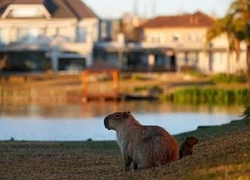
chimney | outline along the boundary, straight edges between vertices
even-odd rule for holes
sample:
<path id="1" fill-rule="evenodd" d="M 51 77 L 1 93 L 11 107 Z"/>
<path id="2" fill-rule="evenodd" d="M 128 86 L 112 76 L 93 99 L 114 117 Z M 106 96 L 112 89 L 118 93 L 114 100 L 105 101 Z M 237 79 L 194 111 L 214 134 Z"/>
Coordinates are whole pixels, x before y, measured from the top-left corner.
<path id="1" fill-rule="evenodd" d="M 199 18 L 195 16 L 194 17 L 194 24 L 197 25 L 199 24 Z"/>
<path id="2" fill-rule="evenodd" d="M 190 24 L 193 24 L 194 20 L 193 22 L 193 16 L 191 15 L 190 14 L 189 19 Z"/>
<path id="3" fill-rule="evenodd" d="M 190 20 L 190 24 L 194 25 L 198 25 L 199 21 L 199 18 L 198 17 L 194 15 L 190 15 L 189 22 Z"/>

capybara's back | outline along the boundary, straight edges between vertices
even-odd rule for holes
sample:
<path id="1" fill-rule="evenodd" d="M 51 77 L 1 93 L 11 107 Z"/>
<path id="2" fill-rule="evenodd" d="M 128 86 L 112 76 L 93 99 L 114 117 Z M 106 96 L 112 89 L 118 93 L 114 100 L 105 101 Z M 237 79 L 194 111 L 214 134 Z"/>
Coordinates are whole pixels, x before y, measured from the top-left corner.
<path id="1" fill-rule="evenodd" d="M 172 136 L 166 131 L 162 128 L 157 126 L 143 126 L 141 132 L 141 139 L 138 143 L 134 159 L 139 168 L 147 168 L 149 167 L 163 165 L 171 162 L 178 159 L 178 144 L 174 137 Z"/>

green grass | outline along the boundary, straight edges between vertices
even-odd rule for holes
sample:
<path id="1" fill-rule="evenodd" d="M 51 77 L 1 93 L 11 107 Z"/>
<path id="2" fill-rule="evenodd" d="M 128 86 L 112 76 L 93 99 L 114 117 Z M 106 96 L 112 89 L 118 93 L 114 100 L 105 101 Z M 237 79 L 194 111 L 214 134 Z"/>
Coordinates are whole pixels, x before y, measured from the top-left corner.
<path id="1" fill-rule="evenodd" d="M 186 71 L 183 73 L 189 75 L 199 78 L 205 77 L 205 75 L 196 70 L 187 70 L 189 71 Z"/>
<path id="2" fill-rule="evenodd" d="M 248 77 L 244 74 L 234 75 L 228 75 L 224 73 L 220 73 L 218 74 L 212 75 L 210 79 L 212 79 L 210 80 L 216 83 L 245 83 L 247 82 L 247 78 L 245 77 Z"/>
<path id="3" fill-rule="evenodd" d="M 247 101 L 248 93 L 249 93 L 247 88 L 231 89 L 220 88 L 214 87 L 201 88 L 197 87 L 187 87 L 189 88 L 185 88 L 174 91 L 171 93 L 163 95 L 161 98 L 162 101 L 169 101 L 178 104 L 227 104 L 225 105 L 232 104 L 245 104 L 249 101 Z"/>

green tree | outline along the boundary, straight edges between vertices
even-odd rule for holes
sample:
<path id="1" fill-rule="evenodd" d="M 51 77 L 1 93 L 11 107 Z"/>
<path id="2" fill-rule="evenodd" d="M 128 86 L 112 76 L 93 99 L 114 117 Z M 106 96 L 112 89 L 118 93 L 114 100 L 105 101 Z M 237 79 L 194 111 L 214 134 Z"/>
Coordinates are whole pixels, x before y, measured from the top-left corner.
<path id="1" fill-rule="evenodd" d="M 236 22 L 236 26 L 237 36 L 240 41 L 244 41 L 245 42 L 247 46 L 246 57 L 246 61 L 248 77 L 248 86 L 250 91 L 250 0 L 235 0 L 231 5 L 228 11 L 228 13 L 232 14 L 233 16 L 234 21 Z"/>
<path id="2" fill-rule="evenodd" d="M 223 33 L 227 34 L 230 48 L 229 49 L 237 52 L 238 56 L 240 51 L 239 43 L 241 42 L 245 42 L 247 48 L 246 49 L 246 61 L 248 81 L 248 86 L 249 92 L 250 90 L 250 0 L 234 0 L 231 4 L 226 15 L 223 18 L 216 20 L 214 27 L 210 29 L 207 33 L 207 40 L 208 42 L 212 40 L 214 38 L 222 34 Z M 250 91 L 249 93 L 249 102 L 250 103 Z"/>
<path id="3" fill-rule="evenodd" d="M 240 41 L 238 37 L 238 34 L 236 28 L 238 27 L 234 24 L 238 23 L 234 20 L 234 15 L 232 14 L 226 14 L 225 16 L 216 20 L 215 21 L 213 27 L 212 27 L 207 31 L 206 38 L 207 45 L 209 42 L 210 44 L 212 40 L 224 34 L 226 35 L 228 40 L 227 63 L 227 72 L 229 75 L 230 71 L 230 61 L 232 52 L 236 52 L 237 56 L 237 58 L 239 58 L 240 48 Z"/>

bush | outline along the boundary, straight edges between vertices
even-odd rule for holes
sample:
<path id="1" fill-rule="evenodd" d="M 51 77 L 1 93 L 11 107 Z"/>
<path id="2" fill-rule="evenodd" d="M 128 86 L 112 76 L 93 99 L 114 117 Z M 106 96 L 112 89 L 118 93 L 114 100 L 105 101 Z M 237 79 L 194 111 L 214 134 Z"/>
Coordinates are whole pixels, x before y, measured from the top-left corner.
<path id="1" fill-rule="evenodd" d="M 145 86 L 138 86 L 140 87 L 135 87 L 134 90 L 134 92 L 138 92 L 142 91 L 147 90 L 147 87 Z"/>
<path id="2" fill-rule="evenodd" d="M 135 74 L 133 74 L 131 78 L 133 80 L 149 80 L 150 78 L 146 76 Z"/>
<path id="3" fill-rule="evenodd" d="M 228 75 L 224 73 L 220 73 L 220 74 L 213 75 L 211 76 L 211 80 L 216 83 L 243 83 L 247 82 L 247 78 L 244 74 L 236 75 Z"/>
<path id="4" fill-rule="evenodd" d="M 201 88 L 194 87 L 190 88 L 187 88 L 175 91 L 175 92 L 162 96 L 163 100 L 169 101 L 180 104 L 232 104 L 234 103 L 239 104 L 243 104 L 247 103 L 248 92 L 249 93 L 247 88 L 237 89 L 226 89 L 206 88 Z"/>
<path id="5" fill-rule="evenodd" d="M 200 78 L 205 76 L 205 75 L 196 70 L 190 70 L 183 72 L 188 75 L 189 75 Z"/>
<path id="6" fill-rule="evenodd" d="M 148 94 L 154 95 L 158 95 L 163 93 L 163 88 L 159 87 L 161 86 L 155 85 L 153 86 L 143 86 L 135 87 L 134 90 L 136 92 L 144 91 L 148 91 L 150 93 Z"/>

